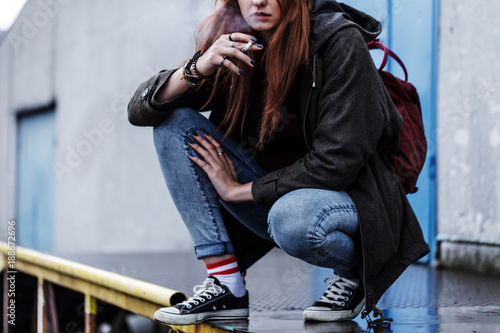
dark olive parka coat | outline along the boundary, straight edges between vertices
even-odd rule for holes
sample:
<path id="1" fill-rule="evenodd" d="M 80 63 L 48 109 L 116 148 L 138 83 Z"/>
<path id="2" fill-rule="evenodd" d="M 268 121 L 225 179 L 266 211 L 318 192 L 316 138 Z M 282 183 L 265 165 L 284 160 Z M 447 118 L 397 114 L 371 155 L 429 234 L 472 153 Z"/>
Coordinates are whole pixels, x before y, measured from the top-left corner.
<path id="1" fill-rule="evenodd" d="M 360 226 L 363 258 L 358 267 L 363 280 L 367 300 L 366 309 L 370 312 L 382 295 L 408 266 L 429 252 L 417 220 L 390 162 L 377 148 L 381 145 L 397 148 L 402 119 L 393 104 L 380 78 L 365 43 L 374 39 L 381 31 L 380 23 L 363 13 L 332 0 L 314 0 L 311 14 L 311 31 L 310 42 L 311 54 L 307 87 L 301 97 L 301 112 L 304 136 L 309 150 L 306 156 L 292 165 L 268 174 L 253 182 L 252 191 L 255 202 L 269 209 L 277 199 L 291 191 L 303 188 L 314 188 L 346 191 L 356 205 Z M 129 104 L 129 119 L 132 124 L 140 126 L 155 126 L 166 118 L 169 111 L 177 107 L 186 106 L 197 109 L 205 104 L 209 91 L 191 89 L 172 100 L 160 103 L 155 100 L 155 95 L 168 79 L 174 70 L 163 71 L 140 85 Z M 225 212 L 225 222 L 236 249 L 236 256 L 243 272 L 270 249 L 270 245 L 254 236 Z M 211 120 L 218 124 L 224 113 L 227 97 L 218 95 L 211 107 Z"/>

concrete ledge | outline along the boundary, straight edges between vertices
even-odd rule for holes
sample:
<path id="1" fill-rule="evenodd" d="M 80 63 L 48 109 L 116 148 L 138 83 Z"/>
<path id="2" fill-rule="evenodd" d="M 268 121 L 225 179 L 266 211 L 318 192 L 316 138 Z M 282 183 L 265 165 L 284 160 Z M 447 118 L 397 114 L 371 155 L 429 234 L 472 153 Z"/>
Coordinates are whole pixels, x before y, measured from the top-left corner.
<path id="1" fill-rule="evenodd" d="M 437 265 L 440 267 L 458 269 L 481 274 L 500 276 L 500 246 L 492 243 L 484 244 L 477 242 L 466 242 L 446 240 L 438 241 L 438 246 Z"/>

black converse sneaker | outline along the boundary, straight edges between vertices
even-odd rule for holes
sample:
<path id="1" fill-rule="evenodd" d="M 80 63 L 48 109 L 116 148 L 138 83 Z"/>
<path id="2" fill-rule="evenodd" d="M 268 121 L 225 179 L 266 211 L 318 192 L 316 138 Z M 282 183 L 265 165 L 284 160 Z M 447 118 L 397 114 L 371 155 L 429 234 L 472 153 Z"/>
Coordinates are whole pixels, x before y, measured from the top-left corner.
<path id="1" fill-rule="evenodd" d="M 179 325 L 189 325 L 199 323 L 206 320 L 239 319 L 246 319 L 249 314 L 249 304 L 248 291 L 243 297 L 237 297 L 233 295 L 225 285 L 221 285 L 218 279 L 214 276 L 210 276 L 200 285 L 193 287 L 194 295 L 187 300 L 171 307 L 162 308 L 156 311 L 154 315 L 155 320 L 164 324 Z"/>
<path id="2" fill-rule="evenodd" d="M 336 275 L 325 279 L 325 284 L 329 280 L 329 285 L 321 298 L 303 312 L 304 320 L 321 321 L 339 321 L 352 320 L 358 315 L 365 304 L 364 291 L 360 283 Z"/>

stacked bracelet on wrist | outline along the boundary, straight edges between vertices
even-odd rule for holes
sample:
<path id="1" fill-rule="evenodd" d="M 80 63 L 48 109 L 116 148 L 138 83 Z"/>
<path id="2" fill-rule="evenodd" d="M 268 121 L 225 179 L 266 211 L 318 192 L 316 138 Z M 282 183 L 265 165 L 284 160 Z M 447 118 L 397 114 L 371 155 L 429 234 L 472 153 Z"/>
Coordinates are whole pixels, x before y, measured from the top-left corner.
<path id="1" fill-rule="evenodd" d="M 204 54 L 200 50 L 196 52 L 192 59 L 192 64 L 193 70 L 196 76 L 201 79 L 207 79 L 211 76 L 206 76 L 201 74 L 197 69 L 197 62 L 199 58 Z"/>
<path id="2" fill-rule="evenodd" d="M 203 80 L 209 78 L 209 76 L 205 76 L 199 73 L 197 69 L 196 64 L 198 60 L 201 56 L 203 54 L 201 50 L 200 50 L 195 53 L 195 54 L 185 65 L 183 70 L 183 74 L 181 79 L 185 80 L 188 85 L 192 87 L 198 86 L 201 82 Z M 193 67 L 194 74 L 191 73 L 191 67 Z"/>

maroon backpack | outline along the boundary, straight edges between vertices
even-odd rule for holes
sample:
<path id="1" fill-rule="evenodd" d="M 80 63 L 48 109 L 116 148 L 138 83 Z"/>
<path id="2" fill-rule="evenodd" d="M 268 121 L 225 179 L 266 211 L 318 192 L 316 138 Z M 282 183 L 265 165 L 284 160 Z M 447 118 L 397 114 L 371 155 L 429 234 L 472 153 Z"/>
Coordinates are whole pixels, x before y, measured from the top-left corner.
<path id="1" fill-rule="evenodd" d="M 379 72 L 384 84 L 388 91 L 394 104 L 403 118 L 403 122 L 400 133 L 400 140 L 398 149 L 395 155 L 390 157 L 393 161 L 394 168 L 407 194 L 408 193 L 415 193 L 418 189 L 416 185 L 418 177 L 423 167 L 425 161 L 427 150 L 427 143 L 424 130 L 419 97 L 415 87 L 408 80 L 408 73 L 402 61 L 388 48 L 377 39 L 368 43 L 367 45 L 369 49 L 380 49 L 384 51 L 384 57 Z M 387 63 L 389 55 L 401 65 L 405 75 L 404 81 L 383 70 Z"/>

